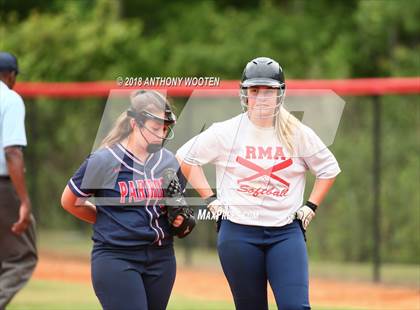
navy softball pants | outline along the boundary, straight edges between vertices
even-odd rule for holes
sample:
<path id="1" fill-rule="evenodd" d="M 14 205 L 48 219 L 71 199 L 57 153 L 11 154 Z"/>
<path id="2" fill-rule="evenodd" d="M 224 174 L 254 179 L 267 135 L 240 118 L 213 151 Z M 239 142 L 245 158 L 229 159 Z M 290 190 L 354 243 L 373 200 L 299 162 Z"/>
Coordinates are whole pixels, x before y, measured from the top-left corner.
<path id="1" fill-rule="evenodd" d="M 176 264 L 173 245 L 162 247 L 147 247 L 143 249 L 131 250 L 94 248 L 92 252 L 92 281 L 95 292 L 104 310 L 161 310 L 166 309 L 175 279 L 176 273 Z"/>
<path id="2" fill-rule="evenodd" d="M 229 283 L 237 310 L 263 310 L 268 309 L 267 292 L 267 280 L 270 284 L 279 310 L 295 310 L 310 309 L 308 294 L 308 266 L 306 246 L 302 230 L 297 220 L 282 227 L 262 227 L 237 224 L 223 219 L 218 236 L 218 251 L 223 270 Z"/>

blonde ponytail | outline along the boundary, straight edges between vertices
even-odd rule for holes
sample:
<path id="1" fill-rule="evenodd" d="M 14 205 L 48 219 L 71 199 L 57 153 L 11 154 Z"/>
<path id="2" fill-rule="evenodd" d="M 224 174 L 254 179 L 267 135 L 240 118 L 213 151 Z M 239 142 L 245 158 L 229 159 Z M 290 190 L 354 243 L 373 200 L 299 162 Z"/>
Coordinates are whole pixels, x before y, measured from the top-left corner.
<path id="1" fill-rule="evenodd" d="M 290 155 L 290 156 L 294 156 L 296 151 L 295 139 L 297 131 L 299 131 L 301 126 L 300 125 L 300 121 L 289 112 L 281 104 L 279 112 L 275 120 L 275 129 L 278 140 L 283 143 Z"/>
<path id="2" fill-rule="evenodd" d="M 116 120 L 114 125 L 111 130 L 106 137 L 102 140 L 100 148 L 107 147 L 109 147 L 125 139 L 131 133 L 132 129 L 130 125 L 130 120 L 131 118 L 127 116 L 127 112 L 125 110 Z"/>

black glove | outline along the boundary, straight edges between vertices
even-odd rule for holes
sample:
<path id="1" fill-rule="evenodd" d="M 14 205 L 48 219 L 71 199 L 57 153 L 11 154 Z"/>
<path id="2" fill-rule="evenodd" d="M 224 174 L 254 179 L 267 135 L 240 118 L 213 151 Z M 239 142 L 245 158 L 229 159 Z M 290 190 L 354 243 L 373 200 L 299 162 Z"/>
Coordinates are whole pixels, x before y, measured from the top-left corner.
<path id="1" fill-rule="evenodd" d="M 170 226 L 171 234 L 183 238 L 188 235 L 192 231 L 196 224 L 193 211 L 187 204 L 182 194 L 180 184 L 175 171 L 172 169 L 168 169 L 164 171 L 163 178 L 163 187 L 165 199 L 165 204 L 167 208 L 168 215 L 168 219 Z M 180 226 L 176 227 L 173 224 L 178 215 L 184 219 Z"/>

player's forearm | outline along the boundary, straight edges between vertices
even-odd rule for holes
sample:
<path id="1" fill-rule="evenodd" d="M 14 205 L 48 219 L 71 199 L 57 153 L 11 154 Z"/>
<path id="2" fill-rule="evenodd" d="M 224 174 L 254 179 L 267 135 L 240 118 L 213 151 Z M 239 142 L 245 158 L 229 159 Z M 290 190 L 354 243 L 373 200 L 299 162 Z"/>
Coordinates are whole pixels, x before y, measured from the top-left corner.
<path id="1" fill-rule="evenodd" d="M 308 200 L 313 203 L 319 206 L 322 202 L 329 191 L 335 180 L 335 178 L 330 178 L 332 179 L 316 179 L 314 185 L 313 189 Z"/>
<path id="2" fill-rule="evenodd" d="M 214 194 L 204 174 L 202 167 L 197 165 L 190 165 L 183 162 L 180 163 L 181 170 L 184 175 L 188 181 L 192 186 L 199 194 L 202 198 L 206 198 Z"/>
<path id="3" fill-rule="evenodd" d="M 85 204 L 79 206 L 75 206 L 75 208 L 72 208 L 71 211 L 69 209 L 68 211 L 78 218 L 82 220 L 91 224 L 94 224 L 96 221 L 96 208 L 97 207 L 92 204 L 85 202 Z"/>
<path id="4" fill-rule="evenodd" d="M 24 172 L 24 160 L 23 153 L 20 147 L 7 147 L 5 150 L 5 155 L 7 164 L 8 172 L 20 201 L 26 205 L 30 208 L 30 201 L 26 186 Z"/>
<path id="5" fill-rule="evenodd" d="M 96 222 L 96 217 L 97 213 L 96 206 L 89 202 L 85 200 L 81 203 L 82 200 L 73 194 L 67 185 L 62 195 L 61 202 L 63 208 L 68 212 L 78 218 L 86 222 L 93 224 Z"/>
<path id="6" fill-rule="evenodd" d="M 63 206 L 64 209 L 76 217 L 82 220 L 91 224 L 94 224 L 96 221 L 96 207 L 92 204 L 88 204 L 85 202 L 86 203 L 82 205 L 68 206 L 67 207 Z"/>

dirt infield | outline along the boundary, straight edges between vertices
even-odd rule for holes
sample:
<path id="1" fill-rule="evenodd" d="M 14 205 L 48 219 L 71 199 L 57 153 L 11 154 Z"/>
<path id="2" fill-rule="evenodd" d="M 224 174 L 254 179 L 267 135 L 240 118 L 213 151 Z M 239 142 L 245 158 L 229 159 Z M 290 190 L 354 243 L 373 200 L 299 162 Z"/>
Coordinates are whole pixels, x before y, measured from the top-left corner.
<path id="1" fill-rule="evenodd" d="M 343 282 L 318 279 L 311 279 L 310 286 L 311 303 L 317 306 L 338 306 L 364 309 L 411 310 L 420 309 L 420 291 L 413 288 L 394 287 L 382 285 L 374 285 L 369 283 Z M 233 300 L 226 280 L 220 270 L 204 270 L 184 268 L 178 268 L 176 281 L 173 293 L 182 296 L 189 298 L 208 300 Z M 47 280 L 57 280 L 69 282 L 90 283 L 90 263 L 84 259 L 75 259 L 42 253 L 33 278 Z M 274 302 L 271 291 L 269 299 Z"/>

